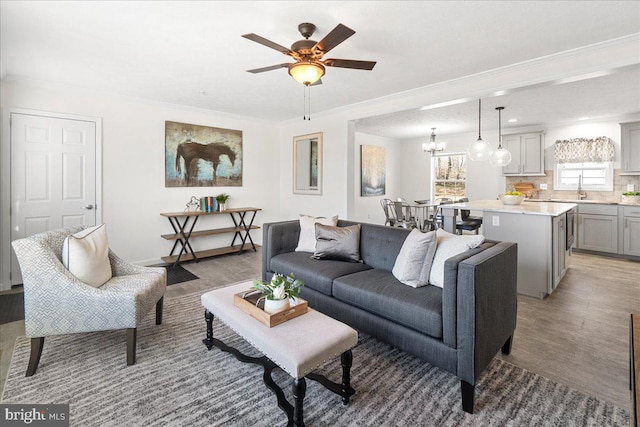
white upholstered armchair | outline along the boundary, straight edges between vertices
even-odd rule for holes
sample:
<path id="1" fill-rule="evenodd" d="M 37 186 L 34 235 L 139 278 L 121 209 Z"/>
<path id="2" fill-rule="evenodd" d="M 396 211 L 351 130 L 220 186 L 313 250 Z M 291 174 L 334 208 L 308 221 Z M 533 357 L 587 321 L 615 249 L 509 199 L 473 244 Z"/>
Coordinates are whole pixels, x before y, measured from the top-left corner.
<path id="1" fill-rule="evenodd" d="M 118 329 L 126 329 L 127 353 L 127 365 L 134 365 L 136 358 L 136 328 L 141 319 L 156 305 L 156 324 L 162 324 L 163 297 L 166 289 L 166 269 L 137 266 L 120 259 L 110 249 L 108 254 L 113 277 L 99 287 L 92 287 L 81 281 L 68 271 L 61 261 L 63 242 L 67 236 L 85 230 L 83 225 L 64 229 L 46 232 L 12 242 L 23 275 L 26 337 L 31 338 L 31 353 L 26 376 L 31 376 L 36 372 L 46 336 Z"/>

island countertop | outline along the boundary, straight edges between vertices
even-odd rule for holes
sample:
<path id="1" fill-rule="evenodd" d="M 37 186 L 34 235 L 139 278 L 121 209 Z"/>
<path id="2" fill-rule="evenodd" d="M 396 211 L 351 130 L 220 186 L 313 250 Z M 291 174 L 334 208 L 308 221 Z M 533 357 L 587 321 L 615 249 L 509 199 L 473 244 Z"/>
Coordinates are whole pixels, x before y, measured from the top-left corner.
<path id="1" fill-rule="evenodd" d="M 576 203 L 540 202 L 528 202 L 526 201 L 519 205 L 505 205 L 499 200 L 479 200 L 468 202 L 440 205 L 441 210 L 449 209 L 485 211 L 532 215 L 543 215 L 555 217 L 563 214 L 577 207 Z"/>

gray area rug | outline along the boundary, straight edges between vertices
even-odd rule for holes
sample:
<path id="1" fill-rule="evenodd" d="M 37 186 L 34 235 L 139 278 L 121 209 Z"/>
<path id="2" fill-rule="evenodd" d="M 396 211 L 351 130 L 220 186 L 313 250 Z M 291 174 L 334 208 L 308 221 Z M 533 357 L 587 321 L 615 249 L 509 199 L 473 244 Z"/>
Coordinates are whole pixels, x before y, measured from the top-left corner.
<path id="1" fill-rule="evenodd" d="M 3 403 L 70 403 L 71 426 L 283 426 L 288 419 L 277 406 L 275 396 L 262 384 L 262 367 L 239 362 L 231 355 L 215 348 L 209 352 L 201 342 L 205 335 L 205 324 L 199 294 L 191 294 L 183 297 L 166 299 L 164 324 L 156 327 L 153 316 L 148 316 L 138 330 L 138 358 L 135 366 L 126 367 L 124 330 L 46 338 L 39 369 L 33 377 L 24 378 L 29 354 L 28 339 L 18 337 L 3 395 Z M 495 359 L 476 386 L 476 414 L 472 415 L 462 412 L 458 378 L 361 333 L 358 346 L 353 350 L 352 386 L 357 390 L 348 406 L 343 406 L 339 397 L 313 381 L 308 381 L 305 402 L 305 422 L 307 426 L 589 426 L 628 426 L 630 417 L 625 410 L 499 360 Z M 215 320 L 214 327 L 215 336 L 249 354 L 258 354 L 227 327 Z M 339 358 L 319 368 L 321 372 L 336 382 L 340 380 L 341 371 Z M 276 380 L 290 400 L 290 377 L 278 370 Z"/>

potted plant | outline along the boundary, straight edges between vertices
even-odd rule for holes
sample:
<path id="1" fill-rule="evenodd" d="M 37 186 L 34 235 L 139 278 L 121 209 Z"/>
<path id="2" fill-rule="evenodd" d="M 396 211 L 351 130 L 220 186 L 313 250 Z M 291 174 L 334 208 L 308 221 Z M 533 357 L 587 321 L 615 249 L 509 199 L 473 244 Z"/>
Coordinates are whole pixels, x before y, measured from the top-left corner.
<path id="1" fill-rule="evenodd" d="M 640 204 L 640 192 L 625 192 L 623 193 L 622 194 L 622 198 L 621 203 L 626 204 Z"/>
<path id="2" fill-rule="evenodd" d="M 279 274 L 274 274 L 270 282 L 266 283 L 259 280 L 253 280 L 254 288 L 260 291 L 262 295 L 260 299 L 264 299 L 264 311 L 270 314 L 272 314 L 289 308 L 289 300 L 295 301 L 298 296 L 300 288 L 305 284 L 301 279 L 296 279 L 292 273 L 287 276 Z"/>
<path id="3" fill-rule="evenodd" d="M 218 204 L 218 210 L 221 212 L 225 210 L 226 208 L 226 203 L 227 201 L 230 197 L 231 196 L 225 193 L 218 194 L 215 198 Z"/>

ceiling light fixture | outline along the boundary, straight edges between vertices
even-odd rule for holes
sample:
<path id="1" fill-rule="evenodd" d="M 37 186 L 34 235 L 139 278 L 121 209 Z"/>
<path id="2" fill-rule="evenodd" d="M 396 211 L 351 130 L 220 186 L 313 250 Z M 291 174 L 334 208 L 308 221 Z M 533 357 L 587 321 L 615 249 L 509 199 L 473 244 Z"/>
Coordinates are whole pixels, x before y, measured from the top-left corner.
<path id="1" fill-rule="evenodd" d="M 518 119 L 514 118 L 508 120 L 509 123 L 513 123 L 518 122 Z"/>
<path id="2" fill-rule="evenodd" d="M 288 69 L 288 73 L 298 82 L 306 86 L 316 83 L 325 73 L 325 69 L 323 65 L 315 62 L 300 62 L 289 65 Z"/>
<path id="3" fill-rule="evenodd" d="M 467 153 L 470 159 L 474 161 L 483 161 L 488 160 L 491 149 L 490 145 L 486 142 L 482 140 L 481 135 L 481 99 L 479 99 L 479 109 L 478 132 L 478 140 L 470 145 L 467 150 Z"/>
<path id="4" fill-rule="evenodd" d="M 435 128 L 431 128 L 433 133 L 431 133 L 429 142 L 425 142 L 422 144 L 422 148 L 425 153 L 430 153 L 431 156 L 434 156 L 436 152 L 440 152 L 445 149 L 446 143 L 444 142 L 436 142 Z"/>
<path id="5" fill-rule="evenodd" d="M 508 165 L 512 161 L 512 156 L 510 152 L 506 149 L 502 147 L 501 122 L 501 112 L 505 107 L 497 107 L 496 109 L 499 113 L 499 144 L 497 150 L 493 151 L 489 157 L 489 163 L 493 166 L 503 167 Z"/>

